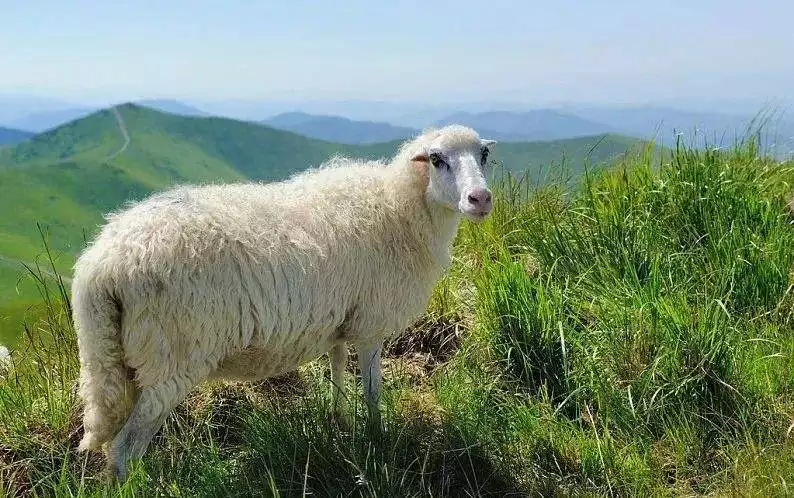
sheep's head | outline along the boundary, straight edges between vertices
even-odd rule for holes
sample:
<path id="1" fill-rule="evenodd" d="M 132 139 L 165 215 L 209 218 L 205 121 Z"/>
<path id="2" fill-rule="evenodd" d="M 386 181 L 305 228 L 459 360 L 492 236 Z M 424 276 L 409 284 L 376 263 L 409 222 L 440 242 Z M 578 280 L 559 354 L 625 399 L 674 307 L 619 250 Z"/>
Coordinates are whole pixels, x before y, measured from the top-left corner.
<path id="1" fill-rule="evenodd" d="M 427 169 L 429 179 L 426 196 L 429 201 L 459 212 L 474 221 L 479 221 L 488 216 L 492 209 L 492 200 L 483 171 L 486 165 L 490 148 L 496 141 L 481 139 L 475 131 L 469 128 L 457 125 L 451 125 L 427 134 L 421 142 L 420 149 L 413 154 L 412 160 L 424 164 Z"/>

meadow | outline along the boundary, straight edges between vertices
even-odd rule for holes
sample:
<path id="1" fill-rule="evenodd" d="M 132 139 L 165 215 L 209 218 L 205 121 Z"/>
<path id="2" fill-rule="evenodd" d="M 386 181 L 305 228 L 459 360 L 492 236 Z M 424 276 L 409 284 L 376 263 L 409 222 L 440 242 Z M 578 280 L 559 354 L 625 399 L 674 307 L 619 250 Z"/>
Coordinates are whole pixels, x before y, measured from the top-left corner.
<path id="1" fill-rule="evenodd" d="M 728 148 L 691 149 L 682 144 L 660 155 L 651 145 L 606 169 L 585 173 L 578 181 L 531 181 L 508 172 L 495 187 L 494 215 L 479 225 L 464 222 L 457 237 L 453 267 L 437 286 L 425 316 L 388 346 L 385 363 L 383 433 L 367 433 L 361 399 L 355 399 L 356 425 L 349 431 L 338 427 L 331 416 L 329 361 L 323 357 L 288 375 L 258 383 L 216 383 L 200 386 L 170 417 L 127 482 L 110 488 L 103 480 L 101 455 L 77 455 L 81 410 L 75 394 L 76 341 L 69 317 L 68 284 L 33 270 L 28 277 L 41 296 L 37 319 L 27 323 L 12 364 L 0 380 L 0 495 L 21 496 L 323 496 L 787 495 L 794 484 L 794 343 L 792 277 L 794 234 L 787 209 L 794 178 L 794 164 L 766 158 L 752 138 Z M 347 382 L 355 383 L 355 356 L 351 357 Z"/>

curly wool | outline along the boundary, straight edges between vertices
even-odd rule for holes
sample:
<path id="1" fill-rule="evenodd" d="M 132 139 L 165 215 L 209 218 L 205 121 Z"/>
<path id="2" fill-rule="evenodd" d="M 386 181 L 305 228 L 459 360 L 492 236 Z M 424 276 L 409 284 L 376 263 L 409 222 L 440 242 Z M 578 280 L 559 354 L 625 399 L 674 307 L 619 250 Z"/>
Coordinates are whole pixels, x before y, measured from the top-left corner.
<path id="1" fill-rule="evenodd" d="M 405 144 L 390 163 L 339 158 L 280 183 L 181 186 L 153 196 L 113 215 L 76 263 L 72 292 L 81 363 L 80 394 L 85 404 L 83 450 L 98 448 L 115 436 L 134 408 L 157 414 L 172 409 L 197 382 L 210 377 L 253 380 L 278 375 L 327 352 L 340 343 L 373 344 L 402 329 L 424 311 L 433 287 L 450 258 L 450 249 L 460 214 L 427 201 L 428 165 L 411 161 L 411 156 L 438 137 L 441 130 L 432 130 Z M 445 128 L 450 142 L 474 140 L 477 135 L 465 127 Z M 150 396 L 140 399 L 141 390 Z"/>

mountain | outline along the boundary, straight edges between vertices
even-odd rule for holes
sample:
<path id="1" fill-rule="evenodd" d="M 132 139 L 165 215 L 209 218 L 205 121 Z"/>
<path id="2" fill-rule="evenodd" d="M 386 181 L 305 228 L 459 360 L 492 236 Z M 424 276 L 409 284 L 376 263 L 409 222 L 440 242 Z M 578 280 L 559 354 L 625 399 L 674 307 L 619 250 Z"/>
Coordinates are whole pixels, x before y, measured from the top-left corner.
<path id="1" fill-rule="evenodd" d="M 8 122 L 8 125 L 14 128 L 36 133 L 40 133 L 57 127 L 69 122 L 86 116 L 97 109 L 86 107 L 75 107 L 65 109 L 51 110 L 31 113 Z"/>
<path id="2" fill-rule="evenodd" d="M 3 337 L 3 329 L 17 331 L 19 320 L 27 306 L 35 301 L 36 288 L 20 288 L 18 282 L 22 263 L 30 264 L 43 254 L 37 223 L 44 229 L 56 260 L 56 268 L 68 277 L 75 257 L 102 222 L 104 213 L 117 209 L 125 203 L 178 183 L 207 183 L 255 180 L 268 181 L 280 180 L 308 167 L 318 165 L 336 154 L 373 158 L 390 157 L 395 151 L 401 140 L 361 145 L 340 144 L 311 138 L 260 124 L 216 117 L 188 117 L 160 112 L 140 105 L 126 104 L 114 108 L 119 113 L 105 109 L 33 137 L 17 145 L 0 148 L 0 231 L 0 342 L 7 344 L 11 340 Z M 493 148 L 492 159 L 504 167 L 497 170 L 523 171 L 529 167 L 535 173 L 541 165 L 550 165 L 565 154 L 572 171 L 580 170 L 589 151 L 597 144 L 591 155 L 592 162 L 606 161 L 625 151 L 636 142 L 632 139 L 609 135 L 544 143 L 503 143 Z"/>
<path id="3" fill-rule="evenodd" d="M 285 100 L 204 100 L 191 102 L 191 104 L 214 115 L 220 115 L 248 121 L 262 121 L 278 114 L 291 112 L 295 110 L 314 115 L 323 116 L 343 116 L 353 120 L 389 122 L 408 127 L 425 126 L 430 120 L 419 125 L 396 123 L 394 119 L 409 113 L 419 112 L 432 106 L 425 103 L 402 101 L 371 101 L 349 100 L 331 101 L 317 100 Z M 453 107 L 444 109 L 440 117 L 451 113 L 457 109 Z"/>
<path id="4" fill-rule="evenodd" d="M 138 105 L 151 108 L 157 110 L 168 113 L 185 116 L 207 116 L 210 114 L 195 107 L 176 100 L 168 99 L 145 99 L 134 102 Z"/>
<path id="5" fill-rule="evenodd" d="M 406 127 L 400 127 L 385 123 L 366 121 L 358 121 L 336 116 L 325 116 L 315 115 L 299 112 L 289 112 L 280 114 L 264 121 L 263 124 L 276 128 L 293 132 L 305 136 L 334 142 L 350 144 L 367 144 L 408 138 L 417 134 L 417 130 Z"/>
<path id="6" fill-rule="evenodd" d="M 456 112 L 427 123 L 438 126 L 454 123 L 464 124 L 478 130 L 481 135 L 505 142 L 542 141 L 554 140 L 613 133 L 614 127 L 568 114 L 546 109 L 522 112 L 494 111 L 477 113 L 467 112 Z M 397 126 L 387 123 L 367 121 L 359 121 L 337 116 L 317 115 L 301 112 L 290 112 L 277 115 L 263 122 L 269 126 L 290 131 L 307 136 L 335 142 L 355 144 L 377 143 L 382 141 L 407 138 L 418 133 L 418 129 L 406 126 Z M 425 116 L 429 118 L 435 114 L 428 112 Z"/>
<path id="7" fill-rule="evenodd" d="M 469 126 L 479 131 L 481 135 L 498 140 L 507 141 L 530 141 L 553 140 L 615 132 L 613 126 L 548 109 L 540 109 L 523 112 L 495 111 L 478 113 L 462 112 L 454 113 L 435 123 L 439 125 L 458 123 Z"/>
<path id="8" fill-rule="evenodd" d="M 33 136 L 33 133 L 28 132 L 21 130 L 11 128 L 7 128 L 0 126 L 0 146 L 19 143 Z"/>

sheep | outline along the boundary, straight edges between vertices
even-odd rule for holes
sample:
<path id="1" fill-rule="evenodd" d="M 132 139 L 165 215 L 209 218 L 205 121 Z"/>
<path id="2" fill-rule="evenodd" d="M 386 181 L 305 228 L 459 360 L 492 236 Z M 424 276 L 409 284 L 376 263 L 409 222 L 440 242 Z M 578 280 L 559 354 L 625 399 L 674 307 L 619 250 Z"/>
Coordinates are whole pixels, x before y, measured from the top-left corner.
<path id="1" fill-rule="evenodd" d="M 347 406 L 342 390 L 348 342 L 356 348 L 366 403 L 373 420 L 379 420 L 381 373 L 380 356 L 383 342 L 424 313 L 434 285 L 451 262 L 451 246 L 462 217 L 478 223 L 489 215 L 493 203 L 483 171 L 493 140 L 484 140 L 471 128 L 454 125 L 429 130 L 402 144 L 391 161 L 368 161 L 339 157 L 280 182 L 172 187 L 106 216 L 106 223 L 75 263 L 72 287 L 73 317 L 78 336 L 80 367 L 79 394 L 84 406 L 81 451 L 103 449 L 111 477 L 124 481 L 130 460 L 141 458 L 170 411 L 200 382 L 207 379 L 258 380 L 282 374 L 327 353 L 330 357 L 334 411 L 344 422 Z"/>

